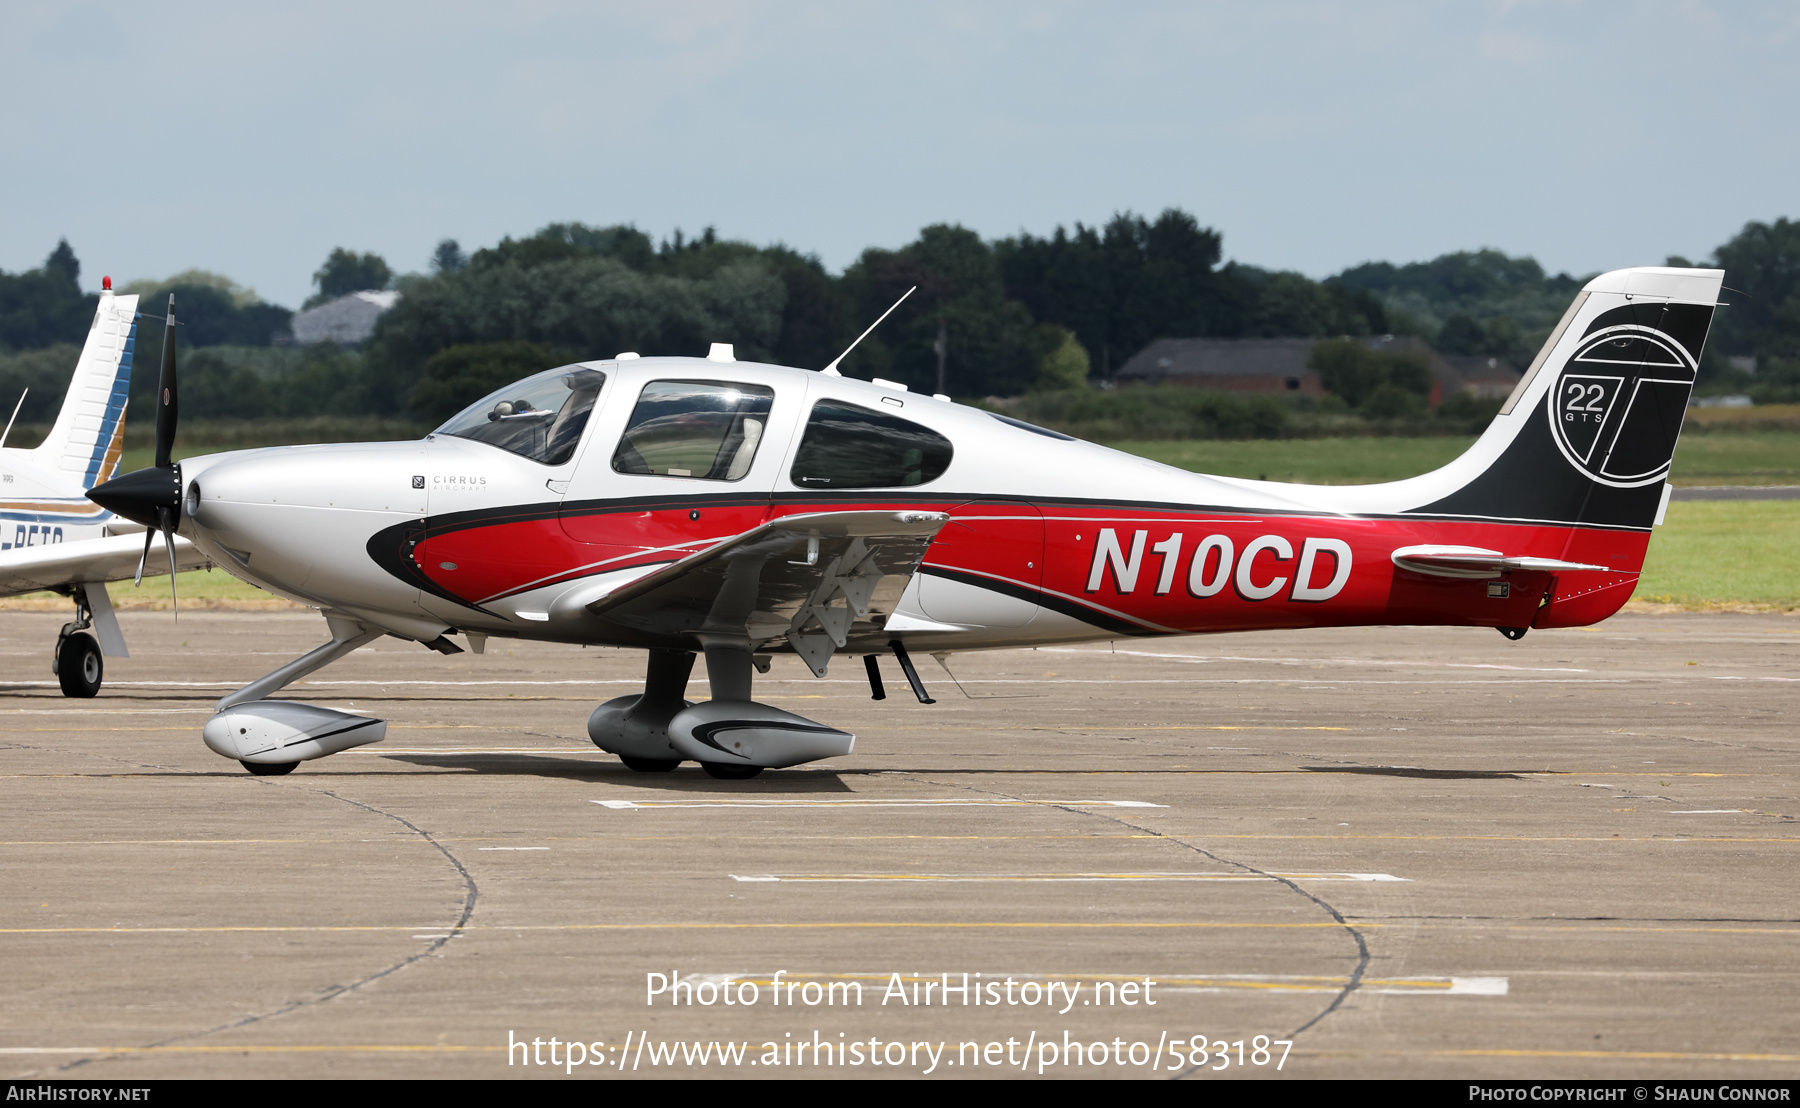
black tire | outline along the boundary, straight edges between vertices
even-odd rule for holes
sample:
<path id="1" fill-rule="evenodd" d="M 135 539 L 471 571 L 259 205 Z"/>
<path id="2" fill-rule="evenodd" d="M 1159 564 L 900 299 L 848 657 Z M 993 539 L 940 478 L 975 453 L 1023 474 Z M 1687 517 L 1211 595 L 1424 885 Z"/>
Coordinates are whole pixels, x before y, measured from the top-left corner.
<path id="1" fill-rule="evenodd" d="M 72 633 L 65 638 L 59 648 L 56 668 L 61 690 L 67 698 L 93 698 L 101 688 L 104 672 L 103 660 L 97 643 L 92 636 L 81 633 Z"/>
<path id="2" fill-rule="evenodd" d="M 712 762 L 701 762 L 702 767 L 708 775 L 720 780 L 746 780 L 754 777 L 761 773 L 764 767 L 749 765 L 728 764 Z"/>
<path id="3" fill-rule="evenodd" d="M 654 773 L 664 773 L 672 771 L 681 764 L 681 759 L 657 759 L 632 756 L 620 755 L 620 759 L 626 767 L 637 772 Z"/>
<path id="4" fill-rule="evenodd" d="M 296 768 L 299 762 L 277 763 L 254 763 L 247 761 L 239 761 L 251 774 L 258 776 L 279 776 L 288 774 Z"/>

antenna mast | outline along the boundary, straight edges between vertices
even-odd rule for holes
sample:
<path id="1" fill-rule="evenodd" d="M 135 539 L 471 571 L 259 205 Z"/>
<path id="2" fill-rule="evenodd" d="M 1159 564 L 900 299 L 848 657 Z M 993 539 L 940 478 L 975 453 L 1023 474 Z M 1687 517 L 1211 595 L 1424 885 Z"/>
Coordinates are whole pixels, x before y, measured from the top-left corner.
<path id="1" fill-rule="evenodd" d="M 848 348 L 821 371 L 824 375 L 841 376 L 837 367 L 875 328 L 916 290 L 916 285 L 907 290 L 902 296 L 851 344 Z"/>

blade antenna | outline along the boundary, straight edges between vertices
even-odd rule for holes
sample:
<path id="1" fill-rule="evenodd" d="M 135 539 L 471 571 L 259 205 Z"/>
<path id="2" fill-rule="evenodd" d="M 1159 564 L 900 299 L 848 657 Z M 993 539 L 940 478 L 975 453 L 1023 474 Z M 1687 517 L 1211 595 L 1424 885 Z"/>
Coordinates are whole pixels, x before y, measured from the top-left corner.
<path id="1" fill-rule="evenodd" d="M 29 386 L 23 390 L 4 431 L 0 431 L 0 447 L 4 447 L 5 442 L 10 433 L 24 400 L 29 392 Z"/>
<path id="2" fill-rule="evenodd" d="M 889 315 L 901 305 L 916 289 L 916 285 L 907 290 L 901 297 L 868 328 L 841 354 L 821 371 L 824 375 L 841 376 L 837 366 L 846 357 Z"/>

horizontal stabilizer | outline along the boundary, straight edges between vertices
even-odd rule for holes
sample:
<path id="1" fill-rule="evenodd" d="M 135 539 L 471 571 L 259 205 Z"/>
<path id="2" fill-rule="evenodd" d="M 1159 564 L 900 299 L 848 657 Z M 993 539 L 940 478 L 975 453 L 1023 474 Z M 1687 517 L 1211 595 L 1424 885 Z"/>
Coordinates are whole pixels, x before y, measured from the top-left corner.
<path id="1" fill-rule="evenodd" d="M 1431 545 L 1419 545 L 1396 549 L 1391 556 L 1394 565 L 1401 569 L 1431 576 L 1471 579 L 1486 579 L 1500 576 L 1503 572 L 1517 570 L 1552 572 L 1585 570 L 1594 571 L 1608 571 L 1607 566 L 1536 557 L 1508 556 L 1499 551 L 1476 547 Z"/>

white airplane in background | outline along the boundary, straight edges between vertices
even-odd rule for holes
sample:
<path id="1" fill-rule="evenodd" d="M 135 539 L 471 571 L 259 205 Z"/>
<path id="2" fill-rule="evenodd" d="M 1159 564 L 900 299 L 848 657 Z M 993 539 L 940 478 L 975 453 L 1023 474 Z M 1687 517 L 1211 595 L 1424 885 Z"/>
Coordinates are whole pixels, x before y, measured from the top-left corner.
<path id="1" fill-rule="evenodd" d="M 4 448 L 6 433 L 0 433 L 0 597 L 50 589 L 71 598 L 77 615 L 59 634 L 52 665 L 65 696 L 94 697 L 103 680 L 103 656 L 128 657 L 105 582 L 165 571 L 168 563 L 146 562 L 144 528 L 88 500 L 87 490 L 111 478 L 119 464 L 137 328 L 137 295 L 114 295 L 107 277 L 91 328 L 53 428 L 38 448 Z M 184 538 L 170 543 L 170 561 L 179 570 L 203 568 L 212 562 Z"/>

